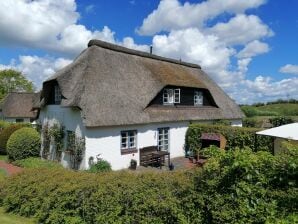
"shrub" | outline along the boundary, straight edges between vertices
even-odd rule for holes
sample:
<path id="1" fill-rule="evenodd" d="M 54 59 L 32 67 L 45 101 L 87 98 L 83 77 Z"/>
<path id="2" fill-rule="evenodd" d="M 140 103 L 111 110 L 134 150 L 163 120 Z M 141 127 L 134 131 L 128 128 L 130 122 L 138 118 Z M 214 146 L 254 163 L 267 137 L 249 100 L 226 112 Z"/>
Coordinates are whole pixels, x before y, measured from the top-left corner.
<path id="1" fill-rule="evenodd" d="M 105 160 L 101 160 L 97 162 L 96 163 L 91 165 L 89 171 L 89 172 L 93 173 L 104 172 L 111 171 L 111 166 L 109 162 Z"/>
<path id="2" fill-rule="evenodd" d="M 244 118 L 243 121 L 243 127 L 257 127 L 257 120 L 254 118 Z"/>
<path id="3" fill-rule="evenodd" d="M 0 133 L 0 154 L 7 154 L 6 150 L 7 142 L 11 135 L 17 130 L 25 126 L 23 125 L 25 124 L 12 124 L 3 129 Z"/>
<path id="4" fill-rule="evenodd" d="M 270 123 L 274 126 L 272 127 L 276 127 L 287 124 L 292 123 L 294 122 L 292 118 L 288 117 L 287 117 L 279 116 L 281 117 L 277 117 L 271 118 L 269 119 Z"/>
<path id="5" fill-rule="evenodd" d="M 35 129 L 31 128 L 24 127 L 14 132 L 10 137 L 7 143 L 7 152 L 9 159 L 13 160 L 19 160 L 24 159 L 30 157 L 39 156 L 40 150 L 40 137 L 38 133 Z"/>
<path id="6" fill-rule="evenodd" d="M 51 169 L 56 168 L 62 168 L 62 165 L 59 163 L 53 161 L 45 160 L 38 158 L 34 157 L 30 157 L 25 159 L 14 161 L 13 163 L 14 165 L 26 168 L 47 168 Z"/>
<path id="7" fill-rule="evenodd" d="M 191 221 L 196 224 L 201 222 L 201 212 L 195 206 L 196 197 L 193 190 L 193 181 L 190 175 L 180 172 L 163 173 L 151 172 L 140 173 L 120 172 L 101 173 L 100 175 L 83 172 L 76 172 L 68 170 L 31 169 L 25 171 L 19 175 L 14 176 L 4 183 L 0 183 L 0 205 L 5 207 L 6 210 L 26 216 L 36 216 L 39 223 L 188 223 Z"/>
<path id="8" fill-rule="evenodd" d="M 0 131 L 1 131 L 5 128 L 6 128 L 12 124 L 8 122 L 3 120 L 0 120 Z"/>
<path id="9" fill-rule="evenodd" d="M 192 151 L 201 149 L 201 142 L 200 137 L 202 133 L 210 133 L 208 132 L 218 133 L 222 134 L 227 140 L 226 150 L 237 148 L 243 148 L 248 147 L 254 150 L 262 150 L 269 151 L 272 144 L 271 138 L 266 136 L 261 136 L 254 134 L 262 129 L 252 128 L 237 127 L 227 126 L 221 126 L 201 124 L 193 124 L 189 126 L 186 134 L 185 141 L 186 149 Z"/>

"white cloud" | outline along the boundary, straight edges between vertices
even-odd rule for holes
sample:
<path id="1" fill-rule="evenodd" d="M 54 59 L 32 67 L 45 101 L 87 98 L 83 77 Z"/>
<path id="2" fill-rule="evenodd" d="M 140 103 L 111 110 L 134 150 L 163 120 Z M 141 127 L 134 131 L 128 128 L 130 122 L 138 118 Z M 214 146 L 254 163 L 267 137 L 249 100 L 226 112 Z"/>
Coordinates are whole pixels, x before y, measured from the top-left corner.
<path id="1" fill-rule="evenodd" d="M 138 30 L 139 33 L 143 35 L 152 35 L 161 31 L 170 31 L 176 29 L 182 29 L 192 27 L 202 27 L 205 21 L 213 18 L 225 12 L 233 14 L 243 13 L 247 9 L 251 8 L 255 8 L 265 3 L 265 0 L 252 0 L 248 1 L 230 0 L 209 0 L 201 2 L 202 3 L 191 4 L 187 2 L 183 5 L 177 0 L 162 0 L 159 5 L 157 9 L 155 10 L 143 20 L 143 24 Z"/>
<path id="2" fill-rule="evenodd" d="M 6 65 L 1 65 L 0 63 L 0 70 L 7 69 L 14 69 L 22 72 L 29 80 L 33 81 L 36 87 L 40 89 L 42 82 L 59 70 L 72 62 L 73 61 L 63 58 L 57 58 L 57 59 L 50 57 L 40 57 L 36 56 L 22 55 L 24 56 L 19 56 L 19 60 L 12 60 L 10 64 Z"/>
<path id="3" fill-rule="evenodd" d="M 118 43 L 121 45 L 125 47 L 137 50 L 148 52 L 149 50 L 149 46 L 147 45 L 139 45 L 135 44 L 135 43 L 133 39 L 134 38 L 129 37 L 125 37 L 122 42 Z"/>
<path id="4" fill-rule="evenodd" d="M 78 12 L 76 12 L 76 4 L 74 0 L 41 0 L 37 1 L 19 0 L 11 0 L 9 1 L 0 1 L 0 44 L 11 45 L 25 47 L 32 47 L 61 52 L 70 56 L 74 56 L 87 47 L 87 44 L 90 39 L 99 39 L 110 42 L 115 42 L 114 37 L 114 33 L 107 26 L 100 30 L 89 31 L 84 25 L 77 24 L 80 16 Z M 93 8 L 89 5 L 89 11 Z"/>
<path id="5" fill-rule="evenodd" d="M 216 36 L 210 35 L 205 35 L 196 28 L 191 28 L 183 30 L 176 31 L 172 31 L 167 35 L 158 35 L 154 36 L 153 41 L 153 50 L 154 54 L 165 56 L 199 64 L 203 67 L 202 68 L 212 73 L 214 78 L 218 81 L 223 81 L 227 78 L 224 72 L 226 68 L 230 62 L 230 56 L 234 54 L 234 50 L 227 47 L 220 42 Z"/>
<path id="6" fill-rule="evenodd" d="M 291 74 L 298 75 L 298 65 L 286 64 L 286 65 L 281 67 L 279 70 L 279 72 L 287 74 Z"/>
<path id="7" fill-rule="evenodd" d="M 95 6 L 93 4 L 89 4 L 91 5 L 87 5 L 85 8 L 85 12 L 87 13 L 91 13 L 95 11 L 94 10 Z"/>
<path id="8" fill-rule="evenodd" d="M 218 23 L 214 26 L 206 30 L 206 32 L 215 35 L 222 41 L 229 45 L 240 45 L 245 44 L 251 41 L 266 37 L 269 37 L 273 35 L 273 31 L 266 25 L 260 20 L 260 18 L 254 15 L 249 15 L 239 14 L 230 19 L 227 23 Z"/>
<path id="9" fill-rule="evenodd" d="M 261 54 L 266 53 L 270 50 L 268 44 L 261 42 L 258 40 L 254 40 L 246 45 L 237 55 L 238 58 L 250 58 Z"/>

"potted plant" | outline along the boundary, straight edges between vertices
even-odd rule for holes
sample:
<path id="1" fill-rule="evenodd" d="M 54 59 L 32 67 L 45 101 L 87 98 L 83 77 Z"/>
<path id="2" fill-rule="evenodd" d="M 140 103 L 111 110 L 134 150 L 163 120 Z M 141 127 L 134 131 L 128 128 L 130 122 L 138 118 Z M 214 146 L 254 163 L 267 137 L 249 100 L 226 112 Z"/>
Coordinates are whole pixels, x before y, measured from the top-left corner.
<path id="1" fill-rule="evenodd" d="M 130 169 L 132 170 L 136 170 L 137 165 L 137 161 L 135 159 L 131 159 L 130 164 Z"/>

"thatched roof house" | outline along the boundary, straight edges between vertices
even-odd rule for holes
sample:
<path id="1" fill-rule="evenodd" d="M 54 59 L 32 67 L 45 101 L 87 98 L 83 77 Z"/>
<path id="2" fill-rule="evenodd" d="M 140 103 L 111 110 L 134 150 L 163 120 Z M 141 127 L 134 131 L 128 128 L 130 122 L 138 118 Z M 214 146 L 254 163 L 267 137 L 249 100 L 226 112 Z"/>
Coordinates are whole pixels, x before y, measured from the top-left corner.
<path id="1" fill-rule="evenodd" d="M 44 82 L 40 98 L 40 122 L 44 130 L 58 122 L 64 128 L 66 135 L 66 151 L 62 153 L 61 163 L 69 167 L 76 167 L 77 163 L 73 162 L 73 154 L 69 154 L 72 136 L 84 137 L 85 147 L 84 157 L 80 161 L 80 169 L 88 168 L 90 164 L 90 158 L 96 159 L 98 155 L 111 163 L 113 169 L 123 169 L 129 166 L 131 159 L 137 160 L 139 165 L 143 147 L 150 147 L 171 155 L 172 158 L 184 155 L 184 144 L 185 134 L 190 122 L 208 122 L 219 119 L 229 119 L 233 125 L 241 125 L 243 114 L 237 104 L 225 94 L 223 90 L 202 71 L 200 66 L 129 49 L 97 40 L 92 40 L 84 51 L 69 65 Z M 42 153 L 48 158 L 54 158 L 58 155 L 53 150 L 48 154 L 50 148 L 43 148 L 49 144 L 43 144 Z"/>
<path id="2" fill-rule="evenodd" d="M 3 119 L 14 122 L 17 121 L 24 121 L 29 122 L 34 120 L 37 116 L 37 112 L 32 110 L 33 106 L 33 101 L 36 96 L 35 93 L 13 92 L 11 93 L 10 93 L 5 97 L 1 106 L 2 114 Z"/>
<path id="3" fill-rule="evenodd" d="M 186 121 L 220 119 L 240 119 L 244 116 L 237 104 L 212 80 L 208 76 L 198 65 L 183 62 L 125 48 L 97 40 L 93 40 L 88 43 L 88 48 L 81 53 L 73 62 L 57 73 L 43 84 L 42 101 L 45 106 L 49 100 L 53 83 L 58 83 L 63 97 L 61 105 L 68 107 L 76 107 L 80 108 L 83 122 L 87 127 L 110 126 L 117 125 L 140 124 L 156 122 L 173 121 Z M 167 86 L 171 86 L 190 87 L 204 89 L 210 95 L 214 102 L 214 106 L 204 107 L 188 107 L 176 105 L 175 107 L 157 107 L 150 104 L 162 89 Z"/>

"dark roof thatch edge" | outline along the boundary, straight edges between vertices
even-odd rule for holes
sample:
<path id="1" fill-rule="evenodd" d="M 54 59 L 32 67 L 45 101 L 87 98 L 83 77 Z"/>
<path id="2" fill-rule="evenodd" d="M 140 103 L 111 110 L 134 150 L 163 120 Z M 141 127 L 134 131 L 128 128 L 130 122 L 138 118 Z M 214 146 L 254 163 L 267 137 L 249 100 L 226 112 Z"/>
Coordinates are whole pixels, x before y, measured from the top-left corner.
<path id="1" fill-rule="evenodd" d="M 181 65 L 188 66 L 189 67 L 201 69 L 201 66 L 196 64 L 185 62 L 178 60 L 167 58 L 141 51 L 131 49 L 118 45 L 113 44 L 99 40 L 98 40 L 92 39 L 94 40 L 90 40 L 87 47 L 96 46 L 111 50 L 128 54 L 135 55 L 139 56 L 153 59 L 163 61 Z"/>

